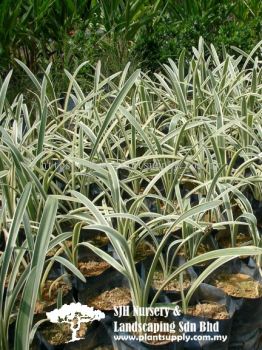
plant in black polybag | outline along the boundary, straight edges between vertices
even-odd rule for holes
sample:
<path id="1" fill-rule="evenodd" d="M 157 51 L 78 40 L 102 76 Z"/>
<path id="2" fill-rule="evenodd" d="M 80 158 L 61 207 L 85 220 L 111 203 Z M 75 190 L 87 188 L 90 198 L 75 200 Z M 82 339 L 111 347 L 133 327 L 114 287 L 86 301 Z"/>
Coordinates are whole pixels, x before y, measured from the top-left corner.
<path id="1" fill-rule="evenodd" d="M 219 289 L 205 283 L 201 283 L 199 287 L 194 294 L 187 307 L 183 316 L 183 319 L 180 323 L 179 328 L 185 335 L 184 349 L 192 350 L 195 349 L 202 349 L 206 350 L 210 349 L 215 350 L 224 350 L 228 349 L 232 322 L 235 309 L 235 305 L 231 298 L 229 297 Z"/>
<path id="2" fill-rule="evenodd" d="M 220 201 L 211 201 L 196 205 L 181 215 L 177 216 L 171 221 L 160 215 L 143 224 L 143 230 L 140 231 L 140 238 L 151 236 L 157 230 L 161 230 L 164 222 L 165 233 L 159 243 L 154 238 L 155 249 L 155 253 L 147 275 L 143 282 L 136 269 L 134 257 L 131 250 L 131 246 L 130 237 L 123 235 L 120 229 L 112 227 L 111 223 L 103 213 L 105 206 L 100 210 L 86 197 L 74 191 L 72 193 L 80 202 L 84 204 L 90 215 L 83 219 L 89 224 L 89 229 L 105 232 L 109 239 L 119 259 L 114 259 L 111 255 L 89 243 L 84 243 L 103 259 L 111 265 L 127 279 L 129 286 L 133 308 L 154 308 L 159 300 L 159 296 L 161 292 L 170 281 L 188 269 L 196 264 L 206 261 L 214 260 L 198 278 L 192 283 L 183 303 L 184 308 L 186 308 L 192 296 L 204 279 L 218 267 L 240 255 L 258 255 L 262 253 L 262 249 L 254 246 L 238 248 L 232 248 L 216 250 L 202 254 L 187 261 L 170 273 L 163 282 L 151 300 L 150 296 L 150 292 L 152 285 L 153 277 L 162 255 L 163 251 L 174 228 L 180 225 L 186 220 L 196 216 L 200 213 L 211 210 L 219 205 Z M 118 227 L 120 228 L 128 224 L 129 219 L 135 221 L 139 220 L 136 216 L 129 213 L 117 213 L 110 214 L 110 218 L 114 217 L 118 218 Z M 140 314 L 135 315 L 135 321 L 143 325 L 147 323 L 149 319 L 148 315 Z M 114 170 L 109 166 L 109 171 L 107 174 L 107 178 L 114 176 Z M 116 182 L 110 190 L 116 197 L 117 191 Z M 154 345 L 141 341 L 141 350 L 145 343 L 145 347 Z M 137 334 L 142 337 L 144 335 L 143 328 Z M 182 245 L 185 243 L 183 239 L 179 239 L 178 243 Z M 129 336 L 136 335 L 130 331 Z M 135 342 L 133 348 L 137 348 Z M 178 343 L 174 342 L 173 346 Z M 190 235 L 186 239 L 190 239 Z M 117 181 L 116 177 L 113 178 Z"/>
<path id="3" fill-rule="evenodd" d="M 261 334 L 259 333 L 262 326 L 262 281 L 261 272 L 257 265 L 253 259 L 249 259 L 248 264 L 245 264 L 241 259 L 236 259 L 226 264 L 223 268 L 218 270 L 214 276 L 214 274 L 209 277 L 208 281 L 225 292 L 225 293 L 231 297 L 236 306 L 236 311 L 233 318 L 232 329 L 230 337 L 230 347 L 233 349 L 249 350 L 250 349 L 258 349 Z"/>

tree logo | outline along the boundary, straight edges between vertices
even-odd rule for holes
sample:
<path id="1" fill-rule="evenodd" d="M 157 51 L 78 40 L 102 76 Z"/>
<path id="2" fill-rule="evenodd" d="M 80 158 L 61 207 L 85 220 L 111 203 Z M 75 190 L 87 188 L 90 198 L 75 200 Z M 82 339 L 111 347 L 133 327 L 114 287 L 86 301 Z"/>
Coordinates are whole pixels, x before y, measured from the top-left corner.
<path id="1" fill-rule="evenodd" d="M 70 305 L 64 304 L 60 309 L 56 309 L 50 312 L 47 312 L 46 315 L 50 322 L 55 323 L 65 323 L 70 324 L 70 328 L 72 332 L 72 339 L 68 342 L 73 342 L 82 339 L 77 337 L 77 332 L 79 331 L 81 323 L 87 323 L 92 322 L 95 320 L 100 320 L 105 318 L 105 314 L 99 310 L 94 310 L 94 307 L 89 307 L 80 303 L 71 303 Z"/>

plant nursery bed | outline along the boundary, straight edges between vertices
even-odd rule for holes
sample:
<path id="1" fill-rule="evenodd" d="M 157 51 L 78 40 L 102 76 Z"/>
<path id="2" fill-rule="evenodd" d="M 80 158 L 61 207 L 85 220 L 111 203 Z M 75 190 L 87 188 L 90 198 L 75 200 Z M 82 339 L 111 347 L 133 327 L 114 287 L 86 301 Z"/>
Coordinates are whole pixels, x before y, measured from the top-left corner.
<path id="1" fill-rule="evenodd" d="M 149 244 L 151 243 L 145 242 L 141 242 L 137 245 L 135 255 L 135 261 L 138 262 L 154 254 L 154 252 L 153 247 Z"/>
<path id="2" fill-rule="evenodd" d="M 230 318 L 230 316 L 225 305 L 214 303 L 199 303 L 199 304 L 189 307 L 187 311 L 187 314 L 193 316 L 206 318 L 215 319 L 221 320 Z"/>
<path id="3" fill-rule="evenodd" d="M 221 232 L 217 234 L 217 239 L 220 247 L 223 248 L 228 248 L 232 247 L 232 243 L 231 241 L 230 234 L 227 232 L 223 233 Z M 251 243 L 251 237 L 243 233 L 239 233 L 236 237 L 236 247 L 244 246 Z"/>
<path id="4" fill-rule="evenodd" d="M 36 304 L 35 309 L 35 313 L 40 313 L 44 312 L 45 309 L 51 307 L 49 306 L 55 305 L 57 298 L 59 290 L 63 291 L 62 292 L 62 296 L 65 297 L 70 295 L 71 297 L 71 289 L 69 284 L 64 282 L 65 281 L 58 281 L 54 282 L 53 280 L 47 280 L 44 286 L 42 293 L 42 299 L 37 301 Z"/>
<path id="5" fill-rule="evenodd" d="M 199 339 L 190 339 L 189 342 L 184 343 L 184 349 L 189 350 L 198 350 L 202 349 L 209 350 L 228 350 L 228 345 L 231 329 L 231 327 L 235 311 L 235 304 L 230 296 L 221 290 L 209 284 L 202 283 L 194 294 L 186 311 L 183 315 L 183 321 L 187 323 L 188 322 L 193 325 L 193 330 L 189 330 L 189 332 L 200 336 Z M 218 325 L 216 329 L 212 326 L 206 330 L 204 334 L 210 336 L 210 339 L 203 342 L 200 335 L 204 332 L 200 329 L 203 322 L 212 325 Z M 226 336 L 226 341 L 222 342 L 215 339 L 218 335 Z"/>
<path id="6" fill-rule="evenodd" d="M 229 52 L 207 45 L 201 37 L 192 54 L 183 50 L 176 61 L 170 59 L 158 69 L 145 72 L 129 62 L 124 68 L 125 54 L 120 45 L 117 55 L 123 52 L 120 70 L 106 77 L 106 62 L 102 55 L 95 65 L 96 56 L 60 76 L 60 63 L 40 70 L 31 60 L 29 68 L 21 61 L 27 61 L 20 40 L 14 51 L 5 46 L 3 52 L 12 52 L 12 61 L 7 58 L 8 66 L 16 65 L 5 78 L 1 75 L 0 94 L 0 350 L 28 350 L 32 334 L 40 332 L 48 345 L 39 345 L 38 350 L 94 349 L 98 346 L 110 345 L 115 339 L 105 331 L 123 314 L 130 312 L 130 318 L 147 322 L 144 316 L 136 315 L 136 307 L 166 308 L 166 323 L 179 319 L 196 325 L 194 333 L 202 336 L 202 322 L 220 325 L 218 330 L 210 329 L 210 339 L 203 343 L 202 338 L 188 343 L 122 340 L 114 343 L 114 350 L 148 349 L 177 350 L 182 348 L 192 350 L 229 350 L 229 340 L 239 350 L 256 350 L 262 327 L 261 223 L 262 211 L 261 95 L 262 77 L 260 50 L 262 41 L 246 53 L 233 47 Z M 82 1 L 86 14 L 92 13 L 93 4 L 100 3 L 98 17 L 105 18 L 109 8 L 124 15 L 124 22 L 112 17 L 114 27 L 131 40 L 137 17 L 132 8 L 140 10 L 147 2 L 134 1 Z M 66 30 L 68 39 L 82 38 L 78 24 L 86 33 L 92 29 L 100 33 L 102 41 L 112 38 L 78 14 Z M 12 101 L 8 85 L 14 86 L 18 75 L 27 75 L 28 84 Z M 79 306 L 76 312 L 70 311 L 71 325 L 50 323 L 69 321 L 58 312 L 68 302 Z M 155 15 L 162 14 L 176 23 L 170 16 L 171 3 L 192 3 L 188 1 L 169 1 L 164 12 L 155 5 Z M 79 341 L 67 343 L 78 328 L 81 314 L 82 321 L 91 323 L 90 327 L 83 324 L 78 335 Z M 93 319 L 82 316 L 83 305 L 92 307 Z M 185 312 L 178 317 L 169 309 L 178 305 Z M 251 9 L 243 5 L 245 14 L 243 18 L 254 17 Z M 123 329 L 123 334 L 133 335 L 142 329 Z M 213 335 L 227 335 L 227 340 L 221 341 Z M 238 17 L 229 9 L 225 18 Z M 47 311 L 54 311 L 58 318 L 48 317 Z M 75 9 L 66 9 L 77 15 L 80 6 Z M 118 313 L 113 308 L 128 306 Z M 141 34 L 146 27 L 142 16 Z M 125 19 L 127 11 L 131 13 L 130 21 Z M 158 323 L 163 319 L 155 318 L 151 322 Z M 57 8 L 46 6 L 51 12 Z"/>
<path id="7" fill-rule="evenodd" d="M 73 278 L 73 286 L 79 291 L 83 291 L 87 288 L 90 289 L 90 287 L 96 289 L 97 285 L 104 284 L 104 279 L 114 271 L 110 264 L 106 262 L 97 255 L 89 250 L 83 250 L 78 258 L 77 266 L 80 271 L 84 276 L 86 278 L 86 282 L 81 281 L 79 278 Z"/>
<path id="8" fill-rule="evenodd" d="M 102 323 L 97 321 L 90 323 L 80 323 L 80 327 L 76 334 L 77 340 L 71 342 L 72 336 L 72 329 L 70 329 L 70 325 L 66 323 L 54 324 L 51 323 L 40 326 L 37 332 L 37 336 L 35 339 L 31 350 L 84 350 L 92 350 L 101 348 L 102 349 L 112 349 L 111 345 L 111 341 Z"/>
<path id="9" fill-rule="evenodd" d="M 154 274 L 153 280 L 152 287 L 156 289 L 160 289 L 165 280 L 165 279 L 164 275 L 162 271 L 156 271 Z M 162 289 L 165 291 L 180 291 L 181 289 L 181 285 L 179 280 L 179 276 L 178 276 L 174 278 Z M 191 284 L 191 279 L 189 275 L 190 274 L 184 274 L 183 279 L 183 289 L 185 290 L 189 288 Z"/>
<path id="10" fill-rule="evenodd" d="M 64 344 L 70 341 L 72 336 L 72 331 L 69 324 L 54 324 L 50 323 L 49 325 L 45 327 L 42 331 L 43 336 L 49 344 L 54 345 L 59 345 Z M 88 328 L 88 325 L 85 323 L 81 323 L 79 331 L 77 333 L 77 337 L 80 338 L 84 338 Z"/>
<path id="11" fill-rule="evenodd" d="M 210 251 L 210 247 L 208 245 L 201 243 L 198 247 L 197 251 L 196 252 L 196 256 L 199 256 L 205 253 Z M 188 255 L 186 251 L 186 248 L 185 247 L 181 247 L 183 248 L 179 250 L 178 255 L 184 257 L 185 259 Z"/>
<path id="12" fill-rule="evenodd" d="M 128 288 L 124 287 L 116 287 L 116 288 L 109 290 L 107 290 L 100 294 L 87 300 L 87 305 L 105 311 L 109 311 L 114 309 L 114 307 L 122 306 L 127 305 L 131 302 L 131 296 L 130 291 Z"/>
<path id="13" fill-rule="evenodd" d="M 105 271 L 111 267 L 107 262 L 103 261 L 89 261 L 85 262 L 81 261 L 78 263 L 78 267 L 82 274 L 85 276 L 91 277 L 92 276 L 97 276 L 101 274 Z"/>
<path id="14" fill-rule="evenodd" d="M 109 239 L 104 233 L 90 230 L 89 229 L 85 229 L 83 228 L 80 233 L 80 242 L 83 242 L 88 241 L 88 242 L 93 244 L 98 247 L 102 247 L 108 244 L 109 243 Z"/>
<path id="15" fill-rule="evenodd" d="M 231 296 L 241 298 L 254 298 L 252 299 L 258 298 L 262 296 L 262 284 L 255 280 L 250 276 L 242 273 L 232 274 L 226 274 L 221 273 L 221 274 L 217 276 L 211 280 L 211 284 L 221 289 L 226 293 Z"/>

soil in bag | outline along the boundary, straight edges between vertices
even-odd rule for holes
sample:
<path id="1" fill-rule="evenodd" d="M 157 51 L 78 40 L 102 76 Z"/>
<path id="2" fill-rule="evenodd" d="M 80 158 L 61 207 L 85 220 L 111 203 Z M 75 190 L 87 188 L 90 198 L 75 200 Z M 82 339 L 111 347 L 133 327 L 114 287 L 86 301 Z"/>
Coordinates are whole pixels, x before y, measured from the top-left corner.
<path id="1" fill-rule="evenodd" d="M 50 323 L 39 329 L 36 336 L 32 350 L 92 350 L 97 348 L 101 346 L 111 346 L 111 341 L 107 334 L 104 327 L 102 323 L 95 320 L 92 324 L 86 323 L 81 323 L 80 329 L 77 333 L 77 337 L 82 339 L 72 342 L 70 341 L 72 337 L 72 332 L 69 324 L 54 324 Z"/>
<path id="2" fill-rule="evenodd" d="M 254 350 L 259 349 L 260 328 L 262 328 L 262 280 L 261 275 L 253 259 L 250 259 L 248 265 L 239 259 L 225 265 L 223 269 L 218 270 L 214 276 L 211 276 L 210 282 L 214 285 L 221 289 L 226 293 L 231 296 L 235 303 L 237 308 L 234 315 L 230 340 L 230 348 L 234 349 L 247 350 L 251 349 Z"/>
<path id="3" fill-rule="evenodd" d="M 202 283 L 192 298 L 186 313 L 183 316 L 183 320 L 179 325 L 179 329 L 184 335 L 184 349 L 189 350 L 224 350 L 228 349 L 229 340 L 234 311 L 235 313 L 235 305 L 231 298 L 227 296 L 224 292 L 208 284 Z"/>
<path id="4" fill-rule="evenodd" d="M 109 240 L 105 233 L 101 231 L 95 230 L 91 230 L 87 228 L 82 228 L 80 233 L 79 242 L 88 242 L 103 250 L 107 250 L 107 246 L 109 242 Z M 82 252 L 85 252 L 87 248 L 79 246 L 78 251 L 79 249 L 80 254 L 82 254 Z"/>
<path id="5" fill-rule="evenodd" d="M 115 312 L 114 307 L 128 306 L 131 311 L 131 295 L 128 280 L 122 275 L 118 271 L 113 271 L 112 274 L 106 276 L 94 285 L 88 283 L 86 289 L 79 293 L 79 300 L 81 303 L 102 311 L 106 314 L 106 319 L 102 321 L 105 323 L 109 322 L 110 323 L 113 321 Z"/>
<path id="6" fill-rule="evenodd" d="M 43 288 L 42 291 L 41 299 L 38 299 L 35 306 L 35 314 L 41 314 L 52 310 L 56 307 L 58 295 L 60 292 L 62 296 L 62 300 L 63 304 L 70 303 L 73 299 L 73 295 L 71 287 L 72 287 L 70 282 L 61 279 L 59 280 L 46 280 Z"/>
<path id="7" fill-rule="evenodd" d="M 87 282 L 82 281 L 76 277 L 73 281 L 73 285 L 74 289 L 76 289 L 78 293 L 83 291 L 90 286 L 94 286 L 95 289 L 97 285 L 103 283 L 104 279 L 111 275 L 114 270 L 110 265 L 89 249 L 85 247 L 85 250 L 78 255 L 78 268 L 85 277 Z"/>
<path id="8" fill-rule="evenodd" d="M 171 302 L 176 301 L 181 299 L 181 286 L 180 277 L 181 276 L 177 275 L 162 289 L 159 295 L 159 301 L 163 301 L 167 299 Z M 150 297 L 153 297 L 161 287 L 166 279 L 166 278 L 160 264 L 158 264 L 153 276 L 151 288 Z M 188 291 L 193 282 L 197 277 L 196 273 L 192 267 L 189 267 L 183 274 L 183 290 L 185 294 Z M 149 257 L 151 258 L 146 259 L 142 264 L 141 271 L 141 276 L 143 281 L 145 281 L 147 277 L 153 258 Z M 174 260 L 174 265 L 172 271 L 176 271 L 174 270 L 186 262 L 185 261 L 184 257 L 179 256 Z"/>

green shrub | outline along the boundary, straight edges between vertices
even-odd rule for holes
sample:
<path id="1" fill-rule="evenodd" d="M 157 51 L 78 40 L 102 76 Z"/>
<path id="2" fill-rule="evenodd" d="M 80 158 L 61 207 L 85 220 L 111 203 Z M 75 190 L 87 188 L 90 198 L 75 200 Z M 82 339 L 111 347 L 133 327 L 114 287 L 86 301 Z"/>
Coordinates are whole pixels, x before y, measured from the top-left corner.
<path id="1" fill-rule="evenodd" d="M 143 68 L 155 71 L 159 67 L 159 63 L 163 64 L 170 58 L 177 60 L 182 49 L 185 47 L 188 59 L 191 53 L 192 46 L 196 47 L 200 36 L 202 36 L 207 44 L 213 43 L 216 47 L 219 55 L 223 56 L 223 47 L 224 45 L 229 53 L 234 53 L 229 47 L 235 46 L 246 52 L 250 51 L 258 42 L 262 37 L 262 12 L 261 7 L 255 15 L 249 12 L 249 16 L 243 14 L 243 18 L 237 18 L 230 4 L 223 4 L 218 6 L 214 6 L 211 11 L 192 13 L 180 20 L 176 20 L 169 14 L 164 17 L 152 26 L 147 25 L 139 35 L 133 49 L 133 55 L 140 61 Z"/>
<path id="2" fill-rule="evenodd" d="M 4 77 L 10 69 L 15 69 L 14 96 L 17 88 L 22 85 L 28 87 L 27 79 L 16 70 L 15 58 L 21 59 L 35 74 L 43 75 L 42 67 L 46 67 L 49 62 L 53 63 L 52 73 L 55 78 L 56 91 L 63 91 L 68 79 L 62 74 L 64 67 L 71 72 L 83 61 L 90 61 L 80 73 L 79 77 L 88 87 L 92 78 L 93 67 L 100 59 L 102 73 L 106 76 L 124 68 L 127 62 L 131 61 L 131 67 L 135 68 L 140 64 L 144 70 L 158 70 L 159 63 L 166 63 L 168 58 L 177 59 L 182 49 L 186 47 L 186 58 L 189 59 L 192 46 L 196 46 L 201 35 L 207 44 L 213 43 L 216 47 L 219 55 L 222 56 L 224 44 L 230 54 L 230 46 L 236 46 L 246 52 L 250 51 L 262 36 L 261 32 L 262 2 L 258 0 L 183 0 L 156 1 L 152 0 L 117 0 L 113 1 L 101 0 L 86 1 L 82 0 L 66 1 L 63 6 L 58 0 L 40 0 L 36 1 L 28 0 L 3 0 L 0 5 L 0 79 Z"/>

